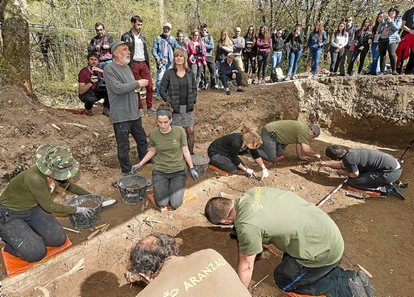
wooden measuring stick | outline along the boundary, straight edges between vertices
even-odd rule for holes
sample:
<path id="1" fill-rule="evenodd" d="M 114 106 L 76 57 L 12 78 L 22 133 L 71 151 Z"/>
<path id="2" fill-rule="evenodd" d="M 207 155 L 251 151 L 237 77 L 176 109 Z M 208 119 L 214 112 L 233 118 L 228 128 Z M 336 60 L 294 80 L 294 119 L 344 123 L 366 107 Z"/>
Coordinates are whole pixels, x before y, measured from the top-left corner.
<path id="1" fill-rule="evenodd" d="M 67 227 L 63 227 L 64 230 L 79 234 L 81 232 L 78 230 L 72 229 Z"/>

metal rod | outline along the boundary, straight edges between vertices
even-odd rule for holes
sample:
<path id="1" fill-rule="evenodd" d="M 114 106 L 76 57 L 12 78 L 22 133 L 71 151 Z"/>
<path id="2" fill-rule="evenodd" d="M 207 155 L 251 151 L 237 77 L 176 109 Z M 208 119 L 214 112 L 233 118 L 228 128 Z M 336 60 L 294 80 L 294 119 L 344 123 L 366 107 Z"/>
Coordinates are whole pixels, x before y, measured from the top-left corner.
<path id="1" fill-rule="evenodd" d="M 342 183 L 337 186 L 331 191 L 322 199 L 315 205 L 318 207 L 322 206 L 325 202 L 331 198 L 331 196 L 341 189 L 348 180 L 348 178 L 346 178 Z"/>
<path id="2" fill-rule="evenodd" d="M 404 156 L 408 150 L 412 145 L 414 142 L 414 138 L 409 144 L 399 159 L 400 162 L 402 162 Z"/>
<path id="3" fill-rule="evenodd" d="M 259 284 L 263 282 L 269 275 L 268 273 L 267 275 L 260 280 L 254 285 L 253 284 L 252 289 L 256 288 Z"/>

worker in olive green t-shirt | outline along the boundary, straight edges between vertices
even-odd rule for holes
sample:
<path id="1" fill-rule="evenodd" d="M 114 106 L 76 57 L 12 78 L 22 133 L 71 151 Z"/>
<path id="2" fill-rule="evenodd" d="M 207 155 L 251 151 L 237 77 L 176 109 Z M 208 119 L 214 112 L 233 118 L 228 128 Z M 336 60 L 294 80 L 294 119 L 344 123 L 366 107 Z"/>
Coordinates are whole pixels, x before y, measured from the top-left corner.
<path id="1" fill-rule="evenodd" d="M 284 158 L 282 154 L 288 144 L 296 144 L 296 152 L 299 159 L 302 160 L 309 161 L 312 157 L 320 158 L 320 155 L 313 151 L 309 144 L 310 140 L 319 136 L 320 134 L 320 129 L 318 125 L 314 124 L 310 124 L 308 125 L 303 122 L 296 120 L 280 120 L 266 124 L 264 128 L 262 128 L 261 133 L 263 143 L 258 150 L 261 157 L 269 161 L 274 162 L 280 161 Z"/>
<path id="2" fill-rule="evenodd" d="M 263 245 L 273 245 L 284 253 L 281 263 L 276 267 L 274 274 L 276 285 L 286 292 L 294 292 L 300 294 L 310 294 L 314 296 L 325 295 L 331 297 L 352 296 L 353 292 L 348 281 L 357 275 L 352 271 L 346 271 L 338 267 L 340 261 L 344 251 L 344 242 L 339 229 L 333 220 L 322 210 L 293 193 L 270 187 L 255 187 L 247 191 L 239 198 L 235 200 L 219 197 L 210 198 L 205 208 L 205 215 L 212 224 L 234 224 L 239 244 L 239 258 L 237 272 L 241 280 L 246 287 L 250 285 L 256 257 L 263 251 Z"/>
<path id="3" fill-rule="evenodd" d="M 66 241 L 66 235 L 62 227 L 51 213 L 56 213 L 64 215 L 78 213 L 88 217 L 93 211 L 89 208 L 64 205 L 54 202 L 51 195 L 58 186 L 74 194 L 81 195 L 89 194 L 89 192 L 69 181 L 71 177 L 75 176 L 79 169 L 79 163 L 72 155 L 68 148 L 50 144 L 43 144 L 37 149 L 35 159 L 36 165 L 22 172 L 12 179 L 0 197 L 0 236 L 6 243 L 5 251 L 29 262 L 35 262 L 41 260 L 46 254 L 46 246 L 62 246 Z"/>
<path id="4" fill-rule="evenodd" d="M 132 167 L 133 172 L 136 172 L 149 160 L 153 159 L 153 168 L 152 175 L 154 202 L 161 210 L 176 209 L 181 206 L 183 200 L 186 180 L 185 165 L 187 163 L 190 169 L 190 173 L 194 180 L 197 180 L 199 176 L 193 165 L 192 159 L 188 148 L 186 134 L 185 130 L 181 127 L 171 125 L 172 119 L 172 109 L 168 103 L 161 103 L 156 113 L 158 127 L 153 129 L 150 133 L 149 138 L 149 150 L 142 160 L 136 165 Z"/>

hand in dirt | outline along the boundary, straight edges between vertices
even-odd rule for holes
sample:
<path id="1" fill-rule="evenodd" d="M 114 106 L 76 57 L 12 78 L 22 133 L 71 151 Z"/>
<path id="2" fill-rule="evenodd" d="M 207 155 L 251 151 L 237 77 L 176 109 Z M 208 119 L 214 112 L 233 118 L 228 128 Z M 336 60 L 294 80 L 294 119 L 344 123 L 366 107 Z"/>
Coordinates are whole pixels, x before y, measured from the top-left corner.
<path id="1" fill-rule="evenodd" d="M 262 173 L 262 180 L 265 178 L 269 177 L 269 172 L 267 168 L 263 168 Z"/>
<path id="2" fill-rule="evenodd" d="M 139 86 L 142 87 L 146 87 L 148 84 L 148 80 L 146 79 L 140 79 L 139 81 L 138 79 Z"/>
<path id="3" fill-rule="evenodd" d="M 132 166 L 132 172 L 135 173 L 141 169 L 142 165 L 139 163 L 137 164 Z"/>
<path id="4" fill-rule="evenodd" d="M 197 182 L 199 178 L 199 174 L 198 173 L 195 169 L 196 168 L 190 168 L 190 173 L 195 182 Z"/>
<path id="5" fill-rule="evenodd" d="M 253 177 L 254 171 L 252 169 L 248 168 L 246 170 L 246 175 L 249 177 Z"/>
<path id="6" fill-rule="evenodd" d="M 76 210 L 76 214 L 81 214 L 85 216 L 87 218 L 91 218 L 93 214 L 93 210 L 91 208 L 85 207 L 77 207 Z"/>

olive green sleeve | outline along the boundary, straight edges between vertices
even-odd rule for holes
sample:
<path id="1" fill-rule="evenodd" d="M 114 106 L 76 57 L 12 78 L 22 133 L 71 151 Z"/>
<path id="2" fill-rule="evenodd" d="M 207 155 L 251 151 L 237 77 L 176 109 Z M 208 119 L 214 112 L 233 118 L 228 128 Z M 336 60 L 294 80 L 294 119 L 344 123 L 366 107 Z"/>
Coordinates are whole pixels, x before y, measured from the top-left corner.
<path id="1" fill-rule="evenodd" d="M 37 175 L 31 175 L 28 181 L 30 183 L 29 187 L 31 192 L 33 196 L 36 200 L 41 208 L 47 212 L 52 213 L 68 214 L 72 214 L 76 212 L 76 207 L 64 205 L 54 202 L 53 200 L 47 184 L 47 181 L 43 179 Z"/>
<path id="2" fill-rule="evenodd" d="M 70 182 L 71 181 L 66 181 L 64 182 L 59 184 L 59 186 L 63 188 L 67 191 L 77 195 L 86 195 L 91 193 L 81 187 L 75 184 Z"/>

